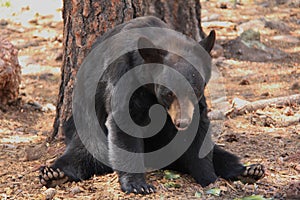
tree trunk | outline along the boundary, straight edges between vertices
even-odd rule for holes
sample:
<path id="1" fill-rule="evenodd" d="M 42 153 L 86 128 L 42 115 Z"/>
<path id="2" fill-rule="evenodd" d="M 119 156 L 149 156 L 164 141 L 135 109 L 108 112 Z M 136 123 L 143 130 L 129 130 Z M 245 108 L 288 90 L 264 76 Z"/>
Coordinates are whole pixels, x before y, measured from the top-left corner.
<path id="1" fill-rule="evenodd" d="M 153 15 L 158 17 L 167 23 L 172 28 L 189 36 L 198 41 L 206 36 L 202 30 L 200 14 L 201 9 L 200 0 L 113 0 L 109 1 L 105 0 L 64 0 L 63 14 L 64 26 L 64 51 L 61 81 L 57 105 L 57 111 L 53 127 L 52 140 L 61 130 L 61 126 L 67 118 L 71 116 L 72 96 L 73 86 L 76 74 L 83 60 L 89 51 L 96 38 L 117 25 L 136 17 L 148 15 Z"/>

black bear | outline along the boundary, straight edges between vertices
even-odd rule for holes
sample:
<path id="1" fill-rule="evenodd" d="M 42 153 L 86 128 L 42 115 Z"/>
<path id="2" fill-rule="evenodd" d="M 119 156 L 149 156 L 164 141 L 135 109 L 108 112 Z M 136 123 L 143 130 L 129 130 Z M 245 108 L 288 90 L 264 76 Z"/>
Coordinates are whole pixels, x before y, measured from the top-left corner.
<path id="1" fill-rule="evenodd" d="M 49 167 L 45 166 L 41 167 L 39 176 L 41 184 L 47 187 L 54 187 L 68 181 L 79 181 L 90 178 L 93 174 L 100 175 L 116 171 L 119 177 L 119 181 L 122 191 L 129 193 L 147 194 L 156 191 L 153 185 L 146 183 L 144 172 L 120 171 L 120 166 L 126 166 L 130 169 L 134 169 L 139 161 L 125 156 L 117 150 L 116 146 L 131 152 L 145 153 L 152 152 L 162 148 L 173 140 L 179 134 L 183 137 L 182 144 L 185 140 L 186 132 L 194 122 L 198 123 L 195 135 L 187 149 L 175 160 L 163 168 L 190 174 L 200 185 L 205 186 L 215 181 L 219 177 L 229 180 L 237 180 L 241 179 L 250 182 L 256 181 L 264 176 L 264 169 L 262 165 L 256 164 L 246 167 L 241 164 L 236 156 L 222 149 L 216 145 L 203 157 L 199 157 L 199 150 L 204 140 L 212 141 L 207 135 L 210 123 L 207 114 L 207 106 L 204 91 L 207 80 L 183 57 L 159 48 L 146 37 L 135 38 L 139 49 L 126 53 L 111 63 L 99 81 L 95 97 L 95 107 L 99 123 L 107 137 L 108 148 L 109 166 L 95 158 L 94 153 L 89 152 L 83 144 L 77 132 L 73 116 L 63 125 L 67 148 L 63 155 L 56 160 L 54 164 Z M 135 123 L 140 126 L 145 126 L 150 123 L 149 110 L 152 106 L 158 104 L 164 107 L 166 111 L 166 121 L 161 130 L 155 135 L 147 138 L 133 137 L 122 130 L 115 121 L 111 106 L 111 100 L 114 87 L 120 78 L 127 72 L 140 64 L 164 64 L 175 70 L 185 78 L 191 86 L 195 95 L 195 99 L 190 99 L 188 94 L 183 91 L 182 99 L 178 99 L 176 94 L 169 88 L 163 85 L 154 83 L 146 84 L 136 89 L 130 99 L 129 106 L 130 116 Z M 96 44 L 100 44 L 106 38 L 125 30 L 144 27 L 169 28 L 166 24 L 156 17 L 147 16 L 134 19 L 116 27 L 97 40 Z M 208 56 L 215 42 L 215 33 L 213 30 L 200 44 Z M 171 79 L 165 75 L 163 70 L 157 70 L 157 77 Z M 145 159 L 145 166 L 151 168 L 153 163 Z M 179 48 L 192 49 L 192 45 Z M 196 117 L 195 110 L 199 112 L 199 117 Z M 177 150 L 167 152 L 171 155 Z M 122 102 L 120 107 L 122 113 Z"/>

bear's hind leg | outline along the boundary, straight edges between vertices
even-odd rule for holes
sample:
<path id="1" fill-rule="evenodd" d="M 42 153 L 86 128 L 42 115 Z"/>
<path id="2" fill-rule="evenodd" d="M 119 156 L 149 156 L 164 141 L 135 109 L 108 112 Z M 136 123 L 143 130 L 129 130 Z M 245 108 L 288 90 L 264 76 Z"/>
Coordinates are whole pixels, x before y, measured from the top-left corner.
<path id="1" fill-rule="evenodd" d="M 200 159 L 199 159 L 191 164 L 189 169 L 189 173 L 196 181 L 198 183 L 203 187 L 204 187 L 216 181 L 217 179 L 217 175 L 215 174 L 212 162 L 207 156 L 206 158 Z"/>
<path id="2" fill-rule="evenodd" d="M 71 153 L 70 151 L 66 151 L 61 157 L 56 160 L 54 164 L 48 167 L 49 166 L 42 166 L 40 169 L 40 173 L 39 177 L 41 184 L 47 187 L 55 187 L 56 185 L 60 185 L 68 181 L 78 181 L 89 178 L 92 174 L 83 169 L 84 165 L 84 160 L 81 160 L 85 158 L 85 157 L 77 155 L 73 155 L 74 153 L 75 152 Z"/>
<path id="3" fill-rule="evenodd" d="M 240 180 L 244 182 L 251 183 L 252 183 L 260 179 L 264 176 L 264 169 L 263 165 L 259 164 L 254 164 L 246 167 L 241 164 L 238 157 L 220 148 L 219 146 L 215 145 L 214 147 L 213 160 L 214 168 L 217 175 L 225 179 L 230 180 Z"/>
<path id="4" fill-rule="evenodd" d="M 40 173 L 39 177 L 41 184 L 47 187 L 55 187 L 56 185 L 60 185 L 68 181 L 79 181 L 84 180 L 89 178 L 95 174 L 99 175 L 102 174 L 112 172 L 111 168 L 108 167 L 97 160 L 85 149 L 81 142 L 73 138 L 72 142 L 68 146 L 66 151 L 61 157 L 56 160 L 54 164 L 49 167 L 45 166 L 40 168 Z"/>
<path id="5" fill-rule="evenodd" d="M 173 165 L 167 168 L 170 169 L 178 171 L 189 174 L 194 178 L 196 182 L 200 184 L 203 188 L 204 187 L 216 181 L 218 177 L 217 176 L 215 172 L 212 160 L 212 151 L 207 155 L 203 158 L 199 158 L 198 152 L 194 150 L 198 148 L 190 148 L 179 160 L 172 164 Z"/>

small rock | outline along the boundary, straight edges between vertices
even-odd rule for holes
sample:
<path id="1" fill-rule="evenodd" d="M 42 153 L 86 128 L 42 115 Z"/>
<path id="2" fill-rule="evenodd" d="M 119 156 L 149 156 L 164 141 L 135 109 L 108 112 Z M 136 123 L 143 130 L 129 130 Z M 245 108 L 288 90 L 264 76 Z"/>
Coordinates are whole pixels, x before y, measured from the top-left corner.
<path id="1" fill-rule="evenodd" d="M 254 29 L 249 29 L 245 31 L 240 35 L 240 36 L 243 41 L 260 41 L 260 33 L 256 31 L 252 30 Z"/>
<path id="2" fill-rule="evenodd" d="M 233 134 L 228 134 L 230 135 L 226 135 L 226 141 L 230 143 L 234 142 L 238 142 L 238 140 L 237 136 Z"/>
<path id="3" fill-rule="evenodd" d="M 219 138 L 222 133 L 224 132 L 224 128 L 223 123 L 224 121 L 221 119 L 224 119 L 224 114 L 222 113 L 219 114 L 223 116 L 218 117 L 217 120 L 212 120 L 210 124 L 211 125 L 212 135 L 213 137 L 218 138 Z M 221 120 L 219 120 L 220 118 Z"/>
<path id="4" fill-rule="evenodd" d="M 249 80 L 245 79 L 244 79 L 238 84 L 241 85 L 250 85 L 250 84 Z"/>
<path id="5" fill-rule="evenodd" d="M 250 98 L 256 95 L 253 94 L 255 93 L 248 92 L 247 93 L 243 93 L 242 96 L 242 97 L 246 98 Z"/>
<path id="6" fill-rule="evenodd" d="M 231 22 L 225 21 L 211 21 L 209 22 L 204 22 L 202 23 L 202 27 L 209 28 L 209 29 L 216 28 L 225 28 L 234 29 L 236 26 L 236 24 Z"/>
<path id="7" fill-rule="evenodd" d="M 238 26 L 237 27 L 238 33 L 240 34 L 245 31 L 251 29 L 252 29 L 257 32 L 258 32 L 264 29 L 265 25 L 265 22 L 262 20 L 252 20 L 241 24 Z"/>
<path id="8" fill-rule="evenodd" d="M 218 67 L 225 67 L 229 68 L 233 65 L 229 62 L 227 61 L 225 57 L 222 56 L 217 58 L 212 60 L 213 64 L 217 66 Z"/>
<path id="9" fill-rule="evenodd" d="M 18 132 L 25 132 L 25 128 L 23 127 L 18 127 L 20 128 L 16 128 L 15 131 Z"/>
<path id="10" fill-rule="evenodd" d="M 43 112 L 50 111 L 55 111 L 56 110 L 56 106 L 50 103 L 47 103 L 42 109 Z"/>
<path id="11" fill-rule="evenodd" d="M 220 8 L 223 9 L 227 9 L 228 8 L 226 3 L 222 2 L 220 5 Z"/>
<path id="12" fill-rule="evenodd" d="M 36 110 L 41 111 L 43 107 L 42 106 L 42 105 L 35 101 L 28 101 L 27 104 L 28 105 Z"/>
<path id="13" fill-rule="evenodd" d="M 41 80 L 46 80 L 50 77 L 53 77 L 55 75 L 52 73 L 44 73 L 40 75 L 39 78 Z"/>
<path id="14" fill-rule="evenodd" d="M 270 6 L 270 2 L 266 1 L 263 1 L 263 2 L 259 4 L 261 6 L 265 8 L 269 7 Z"/>
<path id="15" fill-rule="evenodd" d="M 0 26 L 7 26 L 8 24 L 8 22 L 6 20 L 2 19 L 0 21 Z"/>
<path id="16" fill-rule="evenodd" d="M 208 114 L 208 116 L 210 119 L 211 120 L 220 120 L 224 119 L 224 113 L 220 111 L 216 110 L 212 111 L 211 110 Z"/>
<path id="17" fill-rule="evenodd" d="M 286 58 L 288 54 L 278 49 L 276 49 L 269 47 L 265 45 L 259 41 L 255 40 L 246 41 L 241 39 L 241 37 L 229 41 L 223 44 L 222 45 L 224 49 L 224 54 L 226 58 L 234 58 L 240 60 L 244 60 L 258 62 L 274 61 Z M 246 39 L 253 38 L 258 38 L 258 36 L 254 34 L 250 37 L 249 35 L 249 37 L 245 35 Z"/>
<path id="18" fill-rule="evenodd" d="M 264 97 L 270 96 L 270 93 L 269 92 L 265 92 L 260 95 Z"/>
<path id="19" fill-rule="evenodd" d="M 56 193 L 56 190 L 54 188 L 51 188 L 47 189 L 45 192 L 44 190 L 45 199 L 48 200 L 52 200 Z"/>
<path id="20" fill-rule="evenodd" d="M 293 85 L 291 87 L 292 90 L 300 90 L 300 86 L 299 82 L 297 82 L 293 83 Z"/>
<path id="21" fill-rule="evenodd" d="M 288 32 L 290 29 L 290 27 L 285 23 L 281 21 L 265 21 L 265 27 L 272 29 L 276 29 L 283 32 Z"/>
<path id="22" fill-rule="evenodd" d="M 287 3 L 289 1 L 287 0 L 276 0 L 276 4 L 278 5 L 282 5 Z"/>
<path id="23" fill-rule="evenodd" d="M 60 52 L 56 55 L 55 60 L 56 61 L 62 61 L 63 55 L 63 54 L 64 53 Z"/>
<path id="24" fill-rule="evenodd" d="M 83 191 L 84 190 L 80 187 L 76 186 L 71 189 L 71 193 L 74 195 L 79 193 Z"/>
<path id="25" fill-rule="evenodd" d="M 219 20 L 220 16 L 219 14 L 211 14 L 213 15 L 206 16 L 201 19 L 202 22 L 206 22 L 211 21 Z"/>

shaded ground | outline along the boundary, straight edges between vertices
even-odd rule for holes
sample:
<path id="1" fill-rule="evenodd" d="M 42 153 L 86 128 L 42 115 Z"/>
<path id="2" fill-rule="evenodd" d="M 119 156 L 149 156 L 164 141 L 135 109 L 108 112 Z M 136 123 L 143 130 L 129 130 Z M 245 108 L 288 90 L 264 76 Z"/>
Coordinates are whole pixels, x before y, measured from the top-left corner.
<path id="1" fill-rule="evenodd" d="M 60 76 L 62 37 L 62 24 L 59 14 L 59 1 L 44 1 L 45 9 L 33 5 L 16 7 L 17 3 L 13 1 L 0 1 L 0 38 L 8 39 L 19 48 L 19 60 L 22 67 L 21 104 L 0 109 L 0 195 L 2 199 L 44 199 L 46 188 L 42 187 L 38 180 L 38 168 L 42 165 L 51 163 L 64 150 L 64 144 L 60 141 L 56 141 L 52 144 L 44 143 L 51 129 L 55 113 L 51 105 L 55 105 L 58 91 Z M 295 123 L 286 125 L 285 121 L 300 115 L 300 105 L 291 105 L 287 107 L 277 107 L 273 105 L 261 111 L 240 116 L 225 120 L 224 127 L 215 134 L 217 143 L 240 156 L 244 164 L 263 163 L 267 169 L 267 176 L 254 185 L 246 185 L 238 181 L 233 183 L 221 180 L 205 188 L 201 188 L 189 176 L 181 174 L 179 178 L 170 181 L 163 171 L 150 173 L 147 179 L 157 187 L 157 193 L 146 197 L 148 199 L 229 199 L 240 198 L 254 194 L 269 198 L 279 199 L 292 198 L 299 191 L 300 169 L 300 123 Z M 250 101 L 300 93 L 300 12 L 299 1 L 281 1 L 286 3 L 279 5 L 272 1 L 256 3 L 252 1 L 241 1 L 244 5 L 238 5 L 235 10 L 232 3 L 225 3 L 228 9 L 221 9 L 221 4 L 215 1 L 202 2 L 202 18 L 206 21 L 203 25 L 206 32 L 212 29 L 217 30 L 218 44 L 225 44 L 228 40 L 233 39 L 240 35 L 240 25 L 248 21 L 263 19 L 273 22 L 280 22 L 281 26 L 260 27 L 261 42 L 270 47 L 278 49 L 288 54 L 284 59 L 275 61 L 259 62 L 240 61 L 236 59 L 220 58 L 220 53 L 214 61 L 224 78 L 218 80 L 224 83 L 229 103 L 235 96 Z M 120 190 L 115 173 L 104 176 L 98 177 L 79 183 L 69 183 L 56 188 L 55 199 L 70 199 L 74 198 L 95 199 L 142 198 L 142 196 L 124 195 Z M 46 111 L 40 111 L 39 108 L 29 103 L 34 102 L 44 107 Z M 231 23 L 220 25 L 219 21 Z M 206 193 L 213 190 L 214 195 Z M 220 189 L 220 197 L 216 196 Z M 214 19 L 208 19 L 213 15 Z"/>

